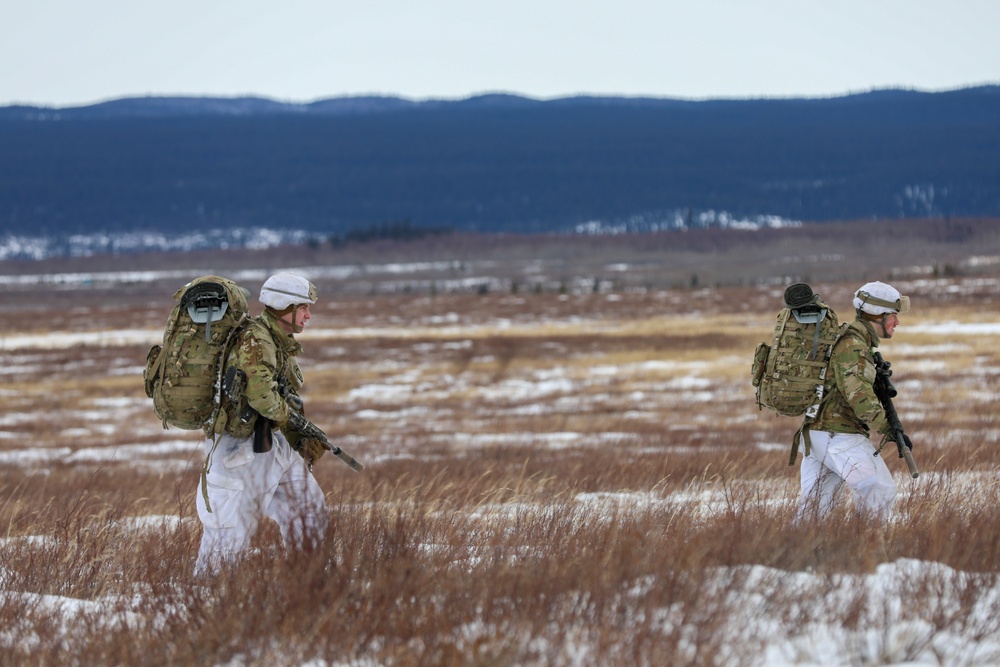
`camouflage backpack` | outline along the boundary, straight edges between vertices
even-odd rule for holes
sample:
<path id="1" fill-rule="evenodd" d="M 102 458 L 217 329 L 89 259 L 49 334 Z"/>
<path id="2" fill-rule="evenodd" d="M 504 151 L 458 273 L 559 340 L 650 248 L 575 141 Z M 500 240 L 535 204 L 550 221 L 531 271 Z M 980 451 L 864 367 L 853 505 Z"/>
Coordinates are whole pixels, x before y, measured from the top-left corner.
<path id="1" fill-rule="evenodd" d="M 827 305 L 805 283 L 796 283 L 785 290 L 785 308 L 778 313 L 771 343 L 763 342 L 756 347 L 752 368 L 752 383 L 756 390 L 757 405 L 761 408 L 767 408 L 781 415 L 815 417 L 824 398 L 824 386 L 828 365 L 833 347 L 841 335 L 836 313 Z"/>
<path id="2" fill-rule="evenodd" d="M 220 404 L 222 362 L 240 332 L 249 322 L 247 292 L 229 279 L 211 275 L 195 279 L 173 294 L 176 304 L 168 319 L 161 345 L 154 345 L 149 350 L 143 375 L 146 395 L 153 399 L 153 408 L 165 427 L 172 426 L 187 430 L 196 430 L 211 426 Z"/>

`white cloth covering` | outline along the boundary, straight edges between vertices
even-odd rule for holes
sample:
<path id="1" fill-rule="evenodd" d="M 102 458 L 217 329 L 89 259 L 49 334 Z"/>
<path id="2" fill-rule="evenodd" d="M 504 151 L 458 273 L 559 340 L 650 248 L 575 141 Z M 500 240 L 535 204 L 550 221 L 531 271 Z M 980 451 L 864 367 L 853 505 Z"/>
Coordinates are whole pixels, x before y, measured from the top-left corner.
<path id="1" fill-rule="evenodd" d="M 813 515 L 823 518 L 832 510 L 838 493 L 845 484 L 850 488 L 856 510 L 876 518 L 886 519 L 896 497 L 896 485 L 882 456 L 875 456 L 876 449 L 867 436 L 861 434 L 808 431 L 811 444 L 810 453 L 802 458 L 800 479 L 802 496 L 798 517 Z"/>
<path id="2" fill-rule="evenodd" d="M 225 562 L 236 558 L 246 550 L 259 525 L 261 517 L 269 517 L 278 524 L 285 547 L 301 547 L 307 539 L 316 544 L 323 539 L 328 521 L 328 513 L 323 492 L 302 457 L 292 449 L 282 433 L 273 431 L 271 450 L 265 453 L 253 453 L 253 437 L 242 439 L 223 434 L 213 453 L 213 439 L 205 440 L 206 455 L 211 457 L 211 466 L 206 477 L 208 498 L 212 510 L 207 509 L 201 484 L 196 495 L 197 512 L 203 526 L 203 535 L 195 567 L 195 575 L 215 572 Z"/>

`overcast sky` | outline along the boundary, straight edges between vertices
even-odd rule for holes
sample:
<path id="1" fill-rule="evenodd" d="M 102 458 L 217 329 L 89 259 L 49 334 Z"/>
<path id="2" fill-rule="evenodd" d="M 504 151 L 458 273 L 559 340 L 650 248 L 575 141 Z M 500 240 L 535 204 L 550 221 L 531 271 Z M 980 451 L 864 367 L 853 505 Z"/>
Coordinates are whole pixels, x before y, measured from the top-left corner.
<path id="1" fill-rule="evenodd" d="M 3 0 L 0 10 L 0 106 L 16 103 L 71 106 L 136 95 L 257 95 L 286 101 L 305 102 L 342 95 L 385 94 L 415 98 L 460 98 L 484 92 L 510 92 L 544 99 L 581 93 L 685 98 L 823 96 L 887 87 L 941 90 L 1000 81 L 1000 0 L 372 0 Z"/>

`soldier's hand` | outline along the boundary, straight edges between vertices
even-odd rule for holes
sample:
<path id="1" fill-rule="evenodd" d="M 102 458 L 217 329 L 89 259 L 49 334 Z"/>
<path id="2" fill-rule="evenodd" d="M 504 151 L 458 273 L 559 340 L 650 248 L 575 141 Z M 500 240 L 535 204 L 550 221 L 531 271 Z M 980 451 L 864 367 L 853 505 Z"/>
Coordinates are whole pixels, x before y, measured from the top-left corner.
<path id="1" fill-rule="evenodd" d="M 297 450 L 311 468 L 312 466 L 327 450 L 321 441 L 315 438 L 302 438 L 299 443 L 299 446 Z"/>

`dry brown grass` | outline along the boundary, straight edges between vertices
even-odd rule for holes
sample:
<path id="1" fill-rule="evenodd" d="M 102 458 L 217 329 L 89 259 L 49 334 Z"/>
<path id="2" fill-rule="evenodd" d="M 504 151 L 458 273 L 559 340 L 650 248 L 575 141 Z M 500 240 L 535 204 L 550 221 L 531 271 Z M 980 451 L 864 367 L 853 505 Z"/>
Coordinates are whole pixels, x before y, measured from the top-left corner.
<path id="1" fill-rule="evenodd" d="M 852 514 L 848 498 L 830 521 L 794 523 L 797 471 L 787 466 L 787 447 L 797 422 L 757 411 L 748 380 L 752 347 L 768 336 L 781 288 L 733 285 L 718 289 L 639 289 L 579 293 L 368 292 L 324 281 L 303 359 L 310 416 L 368 467 L 359 476 L 328 456 L 315 469 L 333 512 L 327 540 L 314 551 L 284 553 L 273 525 L 261 529 L 246 560 L 214 581 L 196 580 L 190 573 L 200 534 L 193 503 L 201 462 L 196 434 L 162 430 L 145 399 L 139 377 L 147 343 L 116 342 L 113 331 L 160 329 L 176 286 L 153 282 L 124 293 L 90 284 L 48 302 L 27 288 L 2 295 L 3 414 L 0 420 L 0 589 L 0 664 L 549 665 L 765 665 L 766 650 L 782 645 L 781 664 L 817 660 L 816 642 L 830 642 L 843 664 L 888 664 L 938 653 L 943 664 L 988 664 L 999 659 L 997 602 L 1000 566 L 997 387 L 1000 371 L 996 276 L 981 272 L 966 276 L 896 279 L 916 305 L 884 352 L 894 365 L 900 415 L 913 438 L 922 476 L 914 483 L 893 453 L 888 460 L 901 489 L 892 522 L 876 525 Z M 814 284 L 843 316 L 855 281 Z M 90 344 L 64 347 L 55 332 L 98 332 Z M 34 331 L 35 344 L 10 343 Z M 16 318 L 30 304 L 32 318 Z"/>

